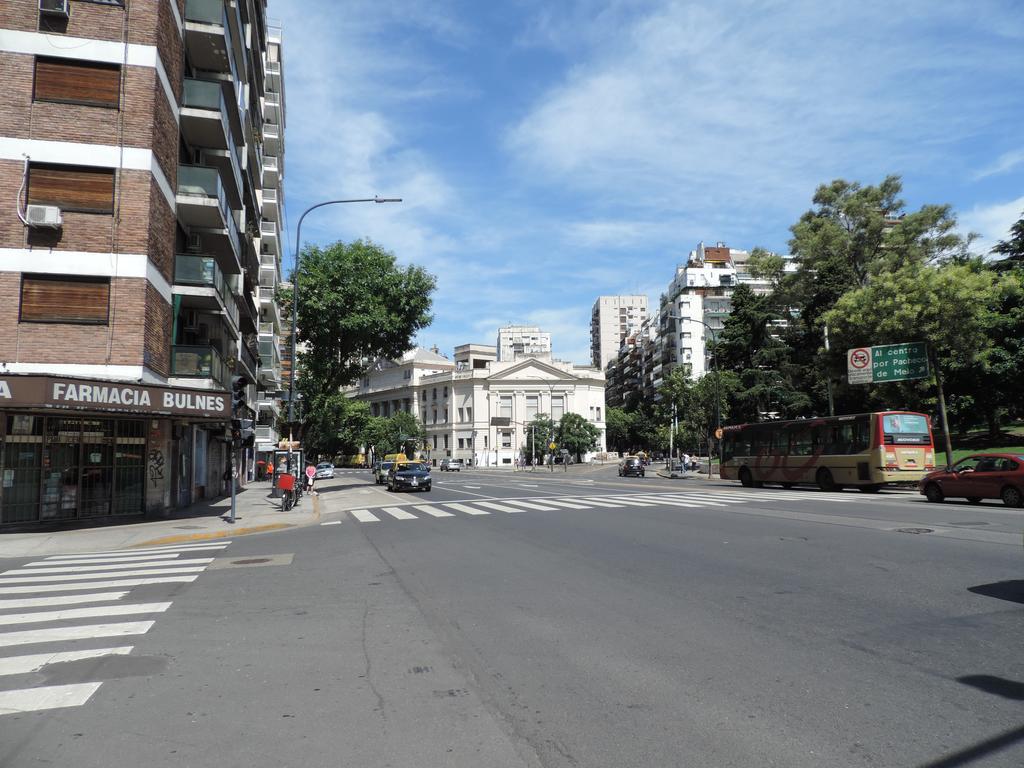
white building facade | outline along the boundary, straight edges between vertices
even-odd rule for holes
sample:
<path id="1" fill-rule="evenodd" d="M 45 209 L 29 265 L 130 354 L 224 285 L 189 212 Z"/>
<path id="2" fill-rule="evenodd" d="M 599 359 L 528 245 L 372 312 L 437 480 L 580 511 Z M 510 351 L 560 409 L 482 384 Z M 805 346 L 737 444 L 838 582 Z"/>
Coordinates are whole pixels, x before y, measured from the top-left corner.
<path id="1" fill-rule="evenodd" d="M 593 365 L 604 371 L 610 361 L 615 359 L 624 340 L 638 331 L 648 317 L 648 297 L 644 295 L 624 295 L 620 296 L 600 296 L 594 303 L 591 320 L 591 352 Z"/>
<path id="2" fill-rule="evenodd" d="M 427 438 L 423 456 L 436 466 L 445 457 L 461 459 L 472 466 L 514 466 L 528 440 L 529 424 L 540 415 L 549 415 L 557 422 L 564 413 L 578 413 L 595 426 L 599 435 L 595 450 L 583 455 L 584 462 L 605 451 L 604 374 L 595 368 L 558 361 L 529 357 L 507 362 L 496 361 L 496 348 L 488 345 L 463 345 L 455 349 L 455 360 L 417 349 L 398 362 L 381 365 L 366 375 L 352 395 L 368 402 L 374 415 L 387 416 L 403 410 L 417 416 L 425 429 Z"/>
<path id="3" fill-rule="evenodd" d="M 535 326 L 514 325 L 500 328 L 498 332 L 497 343 L 497 361 L 502 362 L 511 362 L 524 357 L 549 358 L 551 355 L 551 335 Z"/>

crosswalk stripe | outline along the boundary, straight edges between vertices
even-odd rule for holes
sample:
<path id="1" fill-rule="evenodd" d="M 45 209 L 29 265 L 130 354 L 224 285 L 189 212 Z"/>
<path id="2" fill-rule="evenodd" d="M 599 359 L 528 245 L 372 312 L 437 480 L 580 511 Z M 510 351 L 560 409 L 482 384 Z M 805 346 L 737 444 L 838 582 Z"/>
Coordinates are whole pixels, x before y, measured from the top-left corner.
<path id="1" fill-rule="evenodd" d="M 573 509 L 587 509 L 589 505 L 585 504 L 561 499 L 544 498 L 542 503 L 551 504 L 561 507 Z"/>
<path id="2" fill-rule="evenodd" d="M 172 562 L 162 561 L 137 563 L 119 564 L 81 565 L 65 566 L 61 562 L 60 567 L 34 568 L 29 571 L 14 569 L 2 572 L 0 576 L 5 577 L 15 574 L 22 575 L 48 574 L 59 573 L 87 573 L 123 570 L 127 568 L 160 568 L 210 564 L 214 558 L 191 558 Z"/>
<path id="3" fill-rule="evenodd" d="M 50 664 L 116 655 L 127 655 L 133 650 L 133 646 L 116 647 L 86 650 L 25 655 L 4 658 L 0 658 L 0 676 L 6 676 L 33 673 Z"/>
<path id="4" fill-rule="evenodd" d="M 358 509 L 356 510 L 351 510 L 350 514 L 360 522 L 376 522 L 380 519 L 365 509 Z"/>
<path id="5" fill-rule="evenodd" d="M 139 576 L 151 576 L 179 574 L 203 571 L 207 566 L 200 566 L 173 568 L 161 568 L 149 570 L 132 570 L 128 571 L 95 573 L 79 573 L 36 576 L 7 576 L 0 580 L 0 586 L 21 583 L 39 583 L 69 581 L 74 581 L 82 579 Z"/>
<path id="6" fill-rule="evenodd" d="M 696 500 L 686 501 L 680 499 L 659 497 L 656 503 L 662 505 L 677 506 L 689 508 L 699 508 L 706 505 Z M 718 504 L 710 504 L 709 502 L 708 506 L 725 506 Z"/>
<path id="7" fill-rule="evenodd" d="M 26 586 L 0 586 L 0 595 L 33 593 L 75 591 L 84 590 L 114 588 L 169 583 L 190 583 L 197 578 L 199 574 L 183 576 L 167 576 L 141 579 L 125 579 L 106 581 L 92 581 L 77 583 L 39 584 L 33 584 Z"/>
<path id="8" fill-rule="evenodd" d="M 745 503 L 746 500 L 720 496 L 712 493 L 700 493 L 680 492 L 680 493 L 649 496 L 644 498 L 667 498 L 688 499 L 709 500 L 722 505 L 737 504 Z"/>
<path id="9" fill-rule="evenodd" d="M 333 521 L 329 521 L 323 522 L 319 525 L 324 526 L 330 526 L 343 524 L 341 520 L 335 520 Z"/>
<path id="10" fill-rule="evenodd" d="M 79 706 L 85 703 L 102 684 L 98 682 L 54 686 L 0 691 L 0 715 L 11 714 Z"/>
<path id="11" fill-rule="evenodd" d="M 401 520 L 419 519 L 415 516 L 397 507 L 386 507 L 382 510 L 396 519 Z"/>
<path id="12" fill-rule="evenodd" d="M 487 501 L 475 501 L 474 503 L 480 506 L 483 506 L 493 510 L 509 513 L 518 513 L 524 510 L 503 504 Z"/>
<path id="13" fill-rule="evenodd" d="M 621 497 L 613 497 L 607 500 L 619 504 L 629 506 L 638 506 L 642 507 L 655 506 L 654 502 L 644 501 L 638 501 L 632 498 L 628 499 Z M 588 499 L 588 501 L 594 501 L 589 499 Z"/>
<path id="14" fill-rule="evenodd" d="M 114 592 L 103 592 L 81 595 L 65 595 L 53 597 L 41 597 L 0 600 L 0 611 L 23 608 L 39 608 L 60 605 L 66 605 L 88 603 L 106 602 L 119 600 L 129 593 L 125 591 L 116 591 Z"/>
<path id="15" fill-rule="evenodd" d="M 66 565 L 101 563 L 125 563 L 149 561 L 168 561 L 179 557 L 181 553 L 159 554 L 127 556 L 114 556 L 99 558 L 91 558 L 87 557 L 72 559 L 65 559 L 57 561 L 45 560 L 28 563 L 23 566 L 31 568 L 47 566 Z"/>
<path id="16" fill-rule="evenodd" d="M 450 513 L 429 505 L 416 505 L 414 508 L 431 516 L 439 518 L 446 517 L 455 517 Z"/>
<path id="17" fill-rule="evenodd" d="M 67 621 L 79 619 L 142 614 L 147 613 L 161 613 L 167 610 L 173 603 L 169 602 L 130 604 L 121 604 L 110 606 L 97 606 L 86 608 L 65 609 L 56 611 L 46 611 L 4 615 L 0 615 L 0 627 L 10 625 L 59 621 Z"/>
<path id="18" fill-rule="evenodd" d="M 713 501 L 705 497 L 701 496 L 682 494 L 667 496 L 656 496 L 640 497 L 661 504 L 682 504 L 695 507 L 702 506 L 725 507 L 733 503 L 739 503 L 732 501 L 727 502 L 717 501 Z"/>
<path id="19" fill-rule="evenodd" d="M 558 507 L 547 506 L 533 502 L 514 499 L 502 499 L 504 503 L 510 504 L 528 509 L 544 511 L 550 511 L 555 509 Z"/>
<path id="20" fill-rule="evenodd" d="M 81 640 L 93 638 L 135 635 L 145 634 L 153 626 L 154 621 L 110 623 L 103 624 L 50 628 L 0 633 L 0 647 L 9 647 L 21 645 L 73 640 Z"/>
<path id="21" fill-rule="evenodd" d="M 462 504 L 454 503 L 445 503 L 444 505 L 446 508 L 472 515 L 489 515 L 490 513 L 486 511 L 473 508 Z"/>
<path id="22" fill-rule="evenodd" d="M 56 555 L 44 559 L 48 560 L 63 560 L 77 558 L 103 558 L 111 556 L 142 555 L 181 552 L 188 552 L 200 550 L 224 549 L 232 542 L 228 541 L 218 541 L 214 543 L 202 543 L 142 549 L 128 549 L 88 553 Z"/>
<path id="23" fill-rule="evenodd" d="M 615 508 L 619 507 L 620 505 L 605 499 L 600 499 L 584 498 L 579 501 L 585 503 L 589 506 L 593 506 Z"/>

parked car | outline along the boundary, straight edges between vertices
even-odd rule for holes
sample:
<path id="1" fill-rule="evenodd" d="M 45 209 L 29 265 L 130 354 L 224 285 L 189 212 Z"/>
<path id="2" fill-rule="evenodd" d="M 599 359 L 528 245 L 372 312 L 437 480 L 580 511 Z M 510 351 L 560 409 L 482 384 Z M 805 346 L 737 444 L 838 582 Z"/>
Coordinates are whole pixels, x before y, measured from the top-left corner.
<path id="1" fill-rule="evenodd" d="M 627 456 L 620 461 L 618 468 L 618 474 L 620 477 L 629 476 L 634 476 L 645 477 L 645 470 L 643 460 L 636 456 Z"/>
<path id="2" fill-rule="evenodd" d="M 456 458 L 443 458 L 440 464 L 440 471 L 460 471 L 463 466 L 463 460 Z"/>
<path id="3" fill-rule="evenodd" d="M 375 473 L 375 484 L 381 484 L 385 483 L 389 472 L 395 462 L 391 461 L 381 461 L 377 466 Z"/>
<path id="4" fill-rule="evenodd" d="M 335 469 L 334 465 L 329 462 L 323 462 L 317 465 L 316 470 L 315 479 L 329 479 L 334 477 Z"/>
<path id="5" fill-rule="evenodd" d="M 430 465 L 424 462 L 395 462 L 388 472 L 387 479 L 387 490 L 393 492 L 401 490 L 418 490 L 430 492 L 431 486 Z"/>
<path id="6" fill-rule="evenodd" d="M 931 502 L 938 503 L 949 497 L 961 497 L 976 505 L 984 499 L 1001 499 L 1007 507 L 1021 507 L 1024 503 L 1024 455 L 1004 453 L 983 453 L 966 457 L 952 466 L 930 472 L 919 481 L 919 491 Z"/>

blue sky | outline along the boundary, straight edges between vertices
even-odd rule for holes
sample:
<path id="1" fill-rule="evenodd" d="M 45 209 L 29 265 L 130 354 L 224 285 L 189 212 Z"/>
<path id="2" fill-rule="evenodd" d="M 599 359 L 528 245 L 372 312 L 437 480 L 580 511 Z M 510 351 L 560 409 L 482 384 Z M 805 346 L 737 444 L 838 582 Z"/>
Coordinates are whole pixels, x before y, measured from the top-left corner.
<path id="1" fill-rule="evenodd" d="M 787 252 L 788 229 L 808 207 L 815 185 L 839 177 L 871 184 L 891 173 L 902 174 L 907 204 L 951 203 L 964 230 L 981 233 L 980 250 L 1001 239 L 1024 209 L 1024 15 L 1017 0 L 858 2 L 795 0 L 676 2 L 669 0 L 501 0 L 490 2 L 447 0 L 270 0 L 269 15 L 283 21 L 287 116 L 285 180 L 290 243 L 300 211 L 324 199 L 379 195 L 405 198 L 401 205 L 344 205 L 315 212 L 303 223 L 305 243 L 368 238 L 438 276 L 433 323 L 416 340 L 448 351 L 462 342 L 494 343 L 496 328 L 508 322 L 537 324 L 552 334 L 556 357 L 588 362 L 590 308 L 599 294 L 647 293 L 655 303 L 682 259 L 700 240 Z"/>

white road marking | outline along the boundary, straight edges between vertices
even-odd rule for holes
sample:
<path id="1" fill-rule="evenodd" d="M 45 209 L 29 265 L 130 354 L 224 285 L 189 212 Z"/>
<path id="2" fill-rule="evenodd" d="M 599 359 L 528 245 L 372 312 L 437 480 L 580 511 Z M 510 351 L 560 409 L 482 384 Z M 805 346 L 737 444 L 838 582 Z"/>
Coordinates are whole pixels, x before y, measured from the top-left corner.
<path id="1" fill-rule="evenodd" d="M 725 505 L 708 502 L 701 502 L 698 500 L 684 501 L 679 499 L 659 497 L 654 503 L 673 506 L 677 506 L 689 508 L 699 508 L 706 505 L 709 506 L 717 506 L 721 507 Z"/>
<path id="2" fill-rule="evenodd" d="M 522 507 L 528 509 L 544 511 L 550 511 L 556 509 L 557 507 L 546 506 L 543 504 L 515 499 L 502 499 L 502 502 Z"/>
<path id="3" fill-rule="evenodd" d="M 214 558 L 193 558 L 182 560 L 178 560 L 171 562 L 164 561 L 118 564 L 84 565 L 65 566 L 63 562 L 59 564 L 50 563 L 46 565 L 59 565 L 62 567 L 33 568 L 30 572 L 19 569 L 15 569 L 2 572 L 0 576 L 45 574 L 62 573 L 90 573 L 94 572 L 123 570 L 127 568 L 160 568 L 207 564 L 212 562 Z"/>
<path id="4" fill-rule="evenodd" d="M 484 506 L 497 511 L 509 513 L 518 513 L 524 510 L 494 502 L 484 501 L 480 501 L 475 501 L 474 503 L 480 506 Z"/>
<path id="5" fill-rule="evenodd" d="M 194 581 L 199 575 L 169 576 L 141 579 L 126 579 L 106 581 L 95 581 L 76 583 L 46 584 L 35 584 L 27 586 L 14 586 L 10 587 L 0 586 L 0 594 L 16 594 L 84 590 L 125 587 L 167 583 L 188 583 Z"/>
<path id="6" fill-rule="evenodd" d="M 620 506 L 619 504 L 606 500 L 586 498 L 587 499 L 580 499 L 580 503 L 585 503 L 589 506 L 610 507 L 608 508 L 614 507 L 616 508 Z"/>
<path id="7" fill-rule="evenodd" d="M 584 503 L 583 503 L 561 499 L 545 498 L 541 500 L 546 504 L 552 504 L 561 507 L 573 509 L 586 509 L 590 506 Z"/>
<path id="8" fill-rule="evenodd" d="M 666 498 L 673 498 L 685 500 L 693 499 L 696 500 L 709 500 L 721 505 L 737 504 L 746 503 L 747 500 L 734 498 L 711 493 L 695 493 L 679 492 L 681 493 L 652 495 L 643 497 L 655 499 Z"/>
<path id="9" fill-rule="evenodd" d="M 519 485 L 520 487 L 531 488 L 538 488 L 539 486 L 535 484 L 528 484 L 520 483 Z"/>
<path id="10" fill-rule="evenodd" d="M 415 516 L 397 507 L 386 507 L 382 510 L 396 519 L 401 520 L 419 519 Z"/>
<path id="11" fill-rule="evenodd" d="M 481 488 L 481 486 L 469 485 L 465 485 L 464 488 L 477 490 Z"/>
<path id="12" fill-rule="evenodd" d="M 454 503 L 445 503 L 444 506 L 451 509 L 470 515 L 489 515 L 490 513 L 486 511 L 473 508 L 462 504 Z"/>
<path id="13" fill-rule="evenodd" d="M 219 541 L 215 543 L 200 543 L 144 549 L 135 549 L 65 555 L 56 555 L 44 559 L 49 560 L 64 560 L 78 558 L 104 558 L 112 556 L 173 553 L 178 552 L 188 552 L 198 550 L 225 549 L 232 541 Z"/>
<path id="14" fill-rule="evenodd" d="M 439 518 L 446 517 L 455 517 L 452 514 L 431 506 L 425 505 L 416 505 L 414 508 L 431 516 Z"/>
<path id="15" fill-rule="evenodd" d="M 128 594 L 127 590 L 117 592 L 104 592 L 81 595 L 65 595 L 53 597 L 44 597 L 0 600 L 0 611 L 23 608 L 39 608 L 51 606 L 114 601 L 119 600 Z"/>
<path id="16" fill-rule="evenodd" d="M 355 510 L 351 510 L 350 514 L 360 522 L 376 522 L 380 520 L 378 518 L 367 510 L 363 509 L 359 509 Z"/>
<path id="17" fill-rule="evenodd" d="M 343 522 L 340 520 L 337 520 L 333 521 L 329 521 L 321 523 L 321 526 L 328 526 L 339 525 Z"/>
<path id="18" fill-rule="evenodd" d="M 143 561 L 166 561 L 178 558 L 181 553 L 168 553 L 162 554 L 127 556 L 114 556 L 99 558 L 86 557 L 73 559 L 64 559 L 57 561 L 45 560 L 28 563 L 22 567 L 35 567 L 63 565 L 82 565 L 98 563 L 127 563 Z"/>
<path id="19" fill-rule="evenodd" d="M 617 505 L 636 506 L 644 507 L 655 506 L 655 502 L 645 501 L 639 501 L 631 498 L 619 497 L 610 497 L 605 500 L 613 502 Z M 586 501 L 593 501 L 591 498 Z"/>
<path id="20" fill-rule="evenodd" d="M 24 674 L 36 672 L 50 664 L 116 655 L 127 655 L 133 650 L 133 646 L 116 647 L 77 651 L 36 654 L 0 658 L 0 676 Z"/>
<path id="21" fill-rule="evenodd" d="M 85 618 L 93 618 L 109 616 L 117 616 L 164 612 L 171 606 L 171 602 L 167 602 L 136 604 L 121 604 L 110 606 L 79 608 L 5 615 L 0 615 L 0 626 L 58 621 L 67 621 Z"/>
<path id="22" fill-rule="evenodd" d="M 741 503 L 736 501 L 713 501 L 704 496 L 677 494 L 672 495 L 656 496 L 651 496 L 637 497 L 642 499 L 659 503 L 692 506 L 696 507 L 703 506 L 725 507 L 731 504 Z"/>
<path id="23" fill-rule="evenodd" d="M 138 576 L 153 576 L 188 573 L 203 571 L 208 565 L 174 568 L 160 568 L 148 570 L 139 570 L 123 571 L 115 573 L 108 572 L 100 573 L 81 573 L 20 577 L 7 576 L 0 580 L 0 586 L 5 586 L 9 584 L 26 583 L 36 583 L 70 581 L 92 578 L 104 578 Z"/>
<path id="24" fill-rule="evenodd" d="M 11 714 L 79 706 L 85 703 L 103 683 L 97 682 L 54 686 L 50 686 L 28 689 L 19 689 L 0 692 L 0 715 Z"/>
<path id="25" fill-rule="evenodd" d="M 153 625 L 154 621 L 142 621 L 51 628 L 0 633 L 0 647 L 7 647 L 30 644 L 96 638 L 146 634 Z"/>

